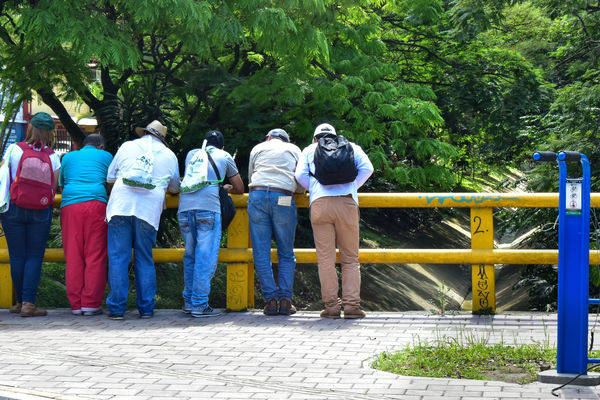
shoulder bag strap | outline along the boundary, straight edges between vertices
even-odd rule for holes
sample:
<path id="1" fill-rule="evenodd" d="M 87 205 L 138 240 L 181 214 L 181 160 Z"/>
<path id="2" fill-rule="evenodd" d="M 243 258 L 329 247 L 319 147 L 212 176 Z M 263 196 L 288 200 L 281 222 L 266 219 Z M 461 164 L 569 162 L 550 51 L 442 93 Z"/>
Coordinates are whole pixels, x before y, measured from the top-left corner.
<path id="1" fill-rule="evenodd" d="M 220 183 L 224 180 L 221 179 L 219 171 L 214 162 L 209 152 L 207 150 L 207 153 L 208 159 L 216 175 L 219 184 Z"/>

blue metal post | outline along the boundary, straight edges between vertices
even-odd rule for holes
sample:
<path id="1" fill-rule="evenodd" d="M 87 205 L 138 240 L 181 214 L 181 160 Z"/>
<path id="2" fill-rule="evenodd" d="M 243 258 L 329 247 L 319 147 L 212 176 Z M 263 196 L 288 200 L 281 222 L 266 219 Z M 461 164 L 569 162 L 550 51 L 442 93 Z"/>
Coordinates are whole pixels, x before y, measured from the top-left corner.
<path id="1" fill-rule="evenodd" d="M 588 302 L 589 294 L 588 286 L 589 282 L 589 220 L 590 198 L 590 173 L 589 162 L 583 154 L 580 159 L 583 169 L 583 178 L 571 180 L 567 179 L 567 164 L 564 157 L 560 157 L 565 153 L 560 153 L 558 162 L 560 172 L 559 195 L 559 253 L 558 276 L 558 327 L 557 350 L 557 373 L 564 373 L 579 374 L 587 369 Z M 581 183 L 581 198 L 576 200 L 580 203 L 580 211 L 566 211 L 571 193 L 567 192 L 567 183 Z"/>
<path id="2" fill-rule="evenodd" d="M 539 152 L 534 154 L 534 159 L 538 161 L 558 161 L 560 175 L 559 186 L 559 250 L 558 273 L 558 323 L 557 346 L 557 373 L 574 374 L 579 374 L 587 370 L 587 364 L 592 361 L 587 356 L 589 284 L 589 231 L 590 209 L 590 166 L 587 157 L 583 154 L 572 152 L 561 152 L 557 154 L 546 152 Z M 569 179 L 567 175 L 567 163 L 580 161 L 583 171 L 583 178 Z"/>

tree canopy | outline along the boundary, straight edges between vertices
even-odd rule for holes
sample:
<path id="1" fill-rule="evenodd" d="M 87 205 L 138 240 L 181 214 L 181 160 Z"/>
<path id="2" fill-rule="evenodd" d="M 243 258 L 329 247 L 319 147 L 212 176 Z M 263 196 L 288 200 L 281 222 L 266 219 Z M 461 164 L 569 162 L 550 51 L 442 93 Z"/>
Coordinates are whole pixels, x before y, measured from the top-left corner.
<path id="1" fill-rule="evenodd" d="M 241 160 L 269 129 L 278 126 L 288 130 L 301 146 L 310 142 L 312 128 L 319 122 L 328 121 L 367 150 L 383 182 L 405 189 L 452 188 L 457 181 L 453 169 L 461 143 L 455 131 L 445 126 L 442 107 L 450 107 L 455 90 L 435 92 L 438 87 L 470 84 L 457 74 L 465 74 L 463 67 L 470 60 L 453 53 L 457 44 L 447 44 L 448 12 L 440 1 L 269 1 L 198 1 L 188 0 L 54 1 L 0 1 L 0 52 L 3 58 L 0 80 L 13 92 L 26 99 L 34 89 L 53 110 L 77 142 L 84 137 L 61 104 L 64 100 L 79 99 L 92 109 L 111 150 L 130 137 L 133 128 L 156 118 L 165 121 L 171 129 L 170 143 L 178 153 L 198 145 L 206 129 L 219 128 L 225 133 L 228 148 L 237 150 Z M 89 66 L 98 68 L 101 78 L 96 82 Z"/>
<path id="2" fill-rule="evenodd" d="M 314 125 L 326 121 L 365 148 L 376 168 L 376 179 L 370 184 L 387 190 L 451 190 L 476 171 L 519 165 L 536 146 L 551 148 L 560 143 L 595 155 L 596 113 L 599 104 L 597 46 L 599 5 L 589 1 L 563 2 L 552 0 L 498 0 L 483 2 L 472 0 L 247 1 L 145 0 L 41 0 L 0 1 L 0 83 L 19 100 L 30 98 L 32 89 L 49 105 L 77 143 L 84 137 L 65 109 L 62 102 L 75 99 L 90 106 L 111 151 L 133 136 L 133 128 L 158 118 L 170 127 L 169 144 L 182 159 L 186 151 L 199 145 L 206 130 L 219 129 L 225 133 L 227 149 L 236 154 L 243 168 L 250 149 L 273 127 L 284 127 L 301 147 L 309 143 Z M 14 104 L 3 104 L 8 112 Z"/>

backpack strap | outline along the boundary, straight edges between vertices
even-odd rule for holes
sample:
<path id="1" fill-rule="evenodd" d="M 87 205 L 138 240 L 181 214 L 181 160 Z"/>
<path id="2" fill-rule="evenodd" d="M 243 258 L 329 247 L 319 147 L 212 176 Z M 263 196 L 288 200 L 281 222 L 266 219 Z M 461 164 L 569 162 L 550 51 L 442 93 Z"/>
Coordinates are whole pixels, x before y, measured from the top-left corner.
<path id="1" fill-rule="evenodd" d="M 40 151 L 42 151 L 49 155 L 54 154 L 54 150 L 50 147 L 45 146 L 44 144 L 39 141 L 32 144 L 28 143 L 24 141 L 22 142 L 15 143 L 24 151 L 28 149 L 33 149 L 37 143 L 39 143 L 41 148 Z"/>
<path id="2" fill-rule="evenodd" d="M 50 156 L 51 155 L 55 153 L 53 149 L 50 147 L 45 147 L 43 150 L 44 152 Z"/>
<path id="3" fill-rule="evenodd" d="M 15 143 L 24 151 L 28 149 L 29 149 L 29 144 L 23 141 L 24 142 L 21 142 Z"/>

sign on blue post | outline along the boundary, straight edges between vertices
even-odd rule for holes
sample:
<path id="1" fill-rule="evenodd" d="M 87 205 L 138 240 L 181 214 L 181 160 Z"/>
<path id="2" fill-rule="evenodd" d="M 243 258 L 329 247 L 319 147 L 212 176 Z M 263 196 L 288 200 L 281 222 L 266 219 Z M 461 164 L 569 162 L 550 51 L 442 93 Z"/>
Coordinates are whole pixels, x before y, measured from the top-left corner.
<path id="1" fill-rule="evenodd" d="M 24 140 L 25 132 L 25 123 L 14 123 L 12 127 L 8 126 L 7 131 L 10 129 L 9 135 L 4 149 L 4 153 L 1 155 L 3 159 L 5 154 L 8 147 L 12 144 Z"/>

